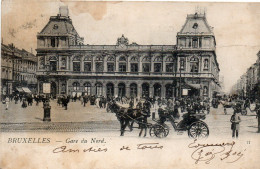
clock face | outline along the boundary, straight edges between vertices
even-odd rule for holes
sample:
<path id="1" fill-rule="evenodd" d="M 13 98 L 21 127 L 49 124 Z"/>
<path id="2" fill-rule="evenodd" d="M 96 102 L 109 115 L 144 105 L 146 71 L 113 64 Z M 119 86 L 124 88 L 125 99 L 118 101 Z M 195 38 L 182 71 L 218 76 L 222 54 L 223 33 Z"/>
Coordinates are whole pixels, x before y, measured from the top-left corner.
<path id="1" fill-rule="evenodd" d="M 125 44 L 120 44 L 120 47 L 123 48 L 125 47 Z"/>
<path id="2" fill-rule="evenodd" d="M 54 24 L 53 29 L 58 29 L 58 25 L 56 24 Z"/>
<path id="3" fill-rule="evenodd" d="M 196 23 L 195 22 L 192 28 L 195 29 L 199 28 L 198 27 L 198 24 Z"/>

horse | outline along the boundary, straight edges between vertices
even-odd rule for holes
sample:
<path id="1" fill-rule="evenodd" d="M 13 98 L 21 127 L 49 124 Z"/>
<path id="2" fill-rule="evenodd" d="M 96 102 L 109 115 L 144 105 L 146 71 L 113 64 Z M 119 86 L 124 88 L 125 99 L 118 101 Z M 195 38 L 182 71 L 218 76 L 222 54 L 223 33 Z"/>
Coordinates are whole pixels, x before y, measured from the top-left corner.
<path id="1" fill-rule="evenodd" d="M 133 109 L 120 107 L 117 103 L 113 102 L 114 103 L 109 104 L 110 110 L 111 112 L 116 114 L 116 116 L 120 123 L 120 129 L 121 133 L 120 136 L 124 136 L 125 129 L 128 124 L 129 126 L 129 122 L 133 120 L 133 121 L 137 121 L 141 130 L 139 134 L 140 137 L 144 128 L 145 130 L 144 138 L 146 136 L 147 130 L 147 115 L 143 113 L 142 112 L 141 110 L 137 109 Z M 131 128 L 130 129 L 131 131 Z"/>

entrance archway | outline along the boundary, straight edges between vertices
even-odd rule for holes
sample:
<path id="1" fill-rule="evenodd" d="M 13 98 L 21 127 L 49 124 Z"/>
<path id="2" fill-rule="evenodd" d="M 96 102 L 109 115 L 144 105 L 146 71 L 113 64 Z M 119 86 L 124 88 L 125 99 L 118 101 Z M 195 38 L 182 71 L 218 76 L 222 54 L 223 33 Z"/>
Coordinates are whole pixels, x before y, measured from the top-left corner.
<path id="1" fill-rule="evenodd" d="M 142 97 L 149 97 L 149 84 L 147 83 L 143 83 L 142 86 Z"/>
<path id="2" fill-rule="evenodd" d="M 133 83 L 130 85 L 130 97 L 135 97 L 133 98 L 137 97 L 137 84 Z"/>
<path id="3" fill-rule="evenodd" d="M 155 84 L 154 85 L 154 96 L 159 97 L 161 97 L 161 85 L 157 83 Z"/>
<path id="4" fill-rule="evenodd" d="M 107 97 L 113 97 L 114 95 L 114 85 L 111 83 L 109 83 L 105 86 L 107 86 Z"/>
<path id="5" fill-rule="evenodd" d="M 168 99 L 173 97 L 174 89 L 172 84 L 168 84 L 165 86 L 166 90 L 166 98 Z"/>
<path id="6" fill-rule="evenodd" d="M 57 86 L 55 82 L 51 82 L 51 96 L 54 98 L 56 98 L 57 90 Z"/>
<path id="7" fill-rule="evenodd" d="M 119 83 L 118 86 L 118 97 L 124 97 L 126 93 L 125 84 L 123 83 Z"/>

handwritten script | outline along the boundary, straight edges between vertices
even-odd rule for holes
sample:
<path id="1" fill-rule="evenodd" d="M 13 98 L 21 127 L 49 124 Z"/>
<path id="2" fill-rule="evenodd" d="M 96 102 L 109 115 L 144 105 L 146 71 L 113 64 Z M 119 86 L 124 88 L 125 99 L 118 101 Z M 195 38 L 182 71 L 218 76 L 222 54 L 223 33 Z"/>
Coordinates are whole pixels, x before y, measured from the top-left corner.
<path id="1" fill-rule="evenodd" d="M 191 158 L 195 160 L 195 164 L 197 164 L 200 162 L 204 162 L 209 165 L 212 160 L 217 158 L 228 163 L 233 163 L 237 161 L 243 157 L 243 152 L 247 150 L 246 149 L 242 151 L 235 151 L 234 149 L 235 143 L 236 145 L 235 141 L 225 143 L 213 144 L 201 144 L 197 142 L 197 139 L 195 139 L 194 142 L 189 144 L 188 147 L 189 148 L 195 149 L 191 155 Z"/>
<path id="2" fill-rule="evenodd" d="M 70 153 L 91 152 L 98 153 L 103 152 L 107 152 L 108 150 L 108 148 L 106 147 L 93 147 L 93 146 L 88 148 L 82 149 L 75 149 L 69 148 L 66 146 L 60 146 L 56 148 L 51 152 L 56 153 Z M 119 148 L 120 151 L 124 151 L 124 150 L 128 151 L 135 150 L 150 150 L 159 149 L 163 149 L 163 146 L 158 143 L 143 143 L 141 144 L 137 144 L 137 145 L 133 147 L 127 146 L 125 145 Z"/>

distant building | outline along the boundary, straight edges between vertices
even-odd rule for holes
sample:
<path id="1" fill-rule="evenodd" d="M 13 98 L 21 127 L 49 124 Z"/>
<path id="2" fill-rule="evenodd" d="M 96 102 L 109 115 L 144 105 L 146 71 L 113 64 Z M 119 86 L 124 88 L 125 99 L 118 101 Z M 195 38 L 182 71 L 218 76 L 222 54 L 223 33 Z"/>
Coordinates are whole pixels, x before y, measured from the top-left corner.
<path id="1" fill-rule="evenodd" d="M 244 96 L 249 97 L 253 99 L 256 98 L 260 99 L 260 65 L 259 61 L 260 55 L 260 50 L 257 55 L 258 57 L 257 61 L 247 69 L 246 73 L 240 77 L 240 78 L 234 86 L 233 85 L 232 92 L 233 94 L 237 94 L 241 96 Z"/>
<path id="2" fill-rule="evenodd" d="M 151 97 L 155 96 L 168 98 L 182 95 L 211 97 L 220 90 L 219 77 L 219 66 L 217 60 L 215 49 L 216 43 L 212 28 L 208 25 L 205 14 L 196 14 L 188 15 L 185 23 L 182 29 L 177 35 L 177 45 L 140 45 L 136 43 L 129 43 L 129 40 L 123 35 L 118 38 L 115 45 L 83 45 L 83 38 L 80 37 L 74 27 L 66 9 L 62 8 L 57 16 L 51 16 L 47 24 L 37 36 L 37 48 L 38 68 L 37 73 L 39 93 L 43 93 L 43 83 L 51 83 L 51 93 L 53 96 L 62 94 L 73 95 L 78 94 L 97 95 L 123 97 L 121 96 L 134 97 Z"/>
<path id="3" fill-rule="evenodd" d="M 12 44 L 7 45 L 3 44 L 1 44 L 1 66 L 2 70 L 1 79 L 1 94 L 4 95 L 9 95 L 14 93 L 15 92 L 36 92 L 37 82 L 36 76 L 37 60 L 36 56 L 29 52 L 23 49 L 22 50 L 17 48 Z"/>

